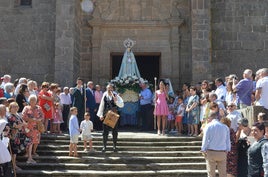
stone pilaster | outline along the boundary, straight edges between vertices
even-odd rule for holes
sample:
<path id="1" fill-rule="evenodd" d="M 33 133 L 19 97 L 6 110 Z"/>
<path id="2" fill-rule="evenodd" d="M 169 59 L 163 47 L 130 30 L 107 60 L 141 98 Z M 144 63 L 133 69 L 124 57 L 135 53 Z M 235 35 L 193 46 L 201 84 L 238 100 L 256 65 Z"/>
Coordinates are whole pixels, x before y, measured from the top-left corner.
<path id="1" fill-rule="evenodd" d="M 75 32 L 75 7 L 76 0 L 56 0 L 56 17 L 55 48 L 55 82 L 56 82 L 63 86 L 65 85 L 72 86 L 76 77 L 78 76 L 79 71 L 79 55 L 76 61 L 74 55 Z"/>
<path id="2" fill-rule="evenodd" d="M 202 80 L 203 79 L 210 79 L 211 75 L 210 75 L 211 47 L 210 35 L 211 33 L 211 25 L 210 4 L 210 0 L 191 0 L 192 11 L 191 15 L 192 19 L 192 83 L 194 84 Z"/>
<path id="3" fill-rule="evenodd" d="M 183 20 L 179 18 L 175 18 L 177 19 L 171 19 L 167 22 L 170 24 L 170 37 L 171 55 L 171 68 L 172 74 L 171 72 L 172 77 L 171 79 L 173 83 L 179 83 L 180 79 L 180 70 L 181 72 L 180 65 L 180 33 L 179 28 L 180 26 L 183 22 Z"/>

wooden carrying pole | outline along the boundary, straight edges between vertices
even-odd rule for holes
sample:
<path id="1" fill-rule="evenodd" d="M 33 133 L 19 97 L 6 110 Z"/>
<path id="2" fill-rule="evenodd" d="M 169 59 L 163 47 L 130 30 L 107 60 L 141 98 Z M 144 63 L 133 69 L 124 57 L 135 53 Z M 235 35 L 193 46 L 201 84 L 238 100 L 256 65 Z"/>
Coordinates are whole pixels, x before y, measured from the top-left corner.
<path id="1" fill-rule="evenodd" d="M 84 113 L 86 113 L 87 112 L 86 107 L 86 100 L 87 102 L 86 93 L 86 86 L 87 88 L 86 83 L 84 83 Z"/>
<path id="2" fill-rule="evenodd" d="M 154 92 L 155 90 L 154 97 L 154 111 L 156 107 L 156 97 L 157 83 L 157 77 L 154 77 Z M 154 130 L 156 130 L 156 123 L 157 121 L 156 120 L 157 118 L 155 114 L 154 116 Z"/>

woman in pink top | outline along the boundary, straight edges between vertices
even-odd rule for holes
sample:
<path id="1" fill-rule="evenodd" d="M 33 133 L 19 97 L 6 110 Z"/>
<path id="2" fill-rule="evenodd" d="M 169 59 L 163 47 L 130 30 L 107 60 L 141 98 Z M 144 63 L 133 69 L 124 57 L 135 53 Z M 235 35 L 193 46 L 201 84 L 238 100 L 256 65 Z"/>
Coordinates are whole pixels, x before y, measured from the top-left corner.
<path id="1" fill-rule="evenodd" d="M 101 101 L 103 93 L 101 90 L 101 89 L 100 85 L 96 85 L 95 87 L 96 91 L 95 89 L 95 95 L 94 93 L 96 104 L 98 104 L 99 105 Z"/>
<path id="2" fill-rule="evenodd" d="M 168 94 L 165 88 L 165 85 L 163 81 L 160 81 L 159 86 L 159 90 L 156 91 L 155 96 L 155 106 L 154 115 L 157 116 L 157 121 L 158 135 L 160 135 L 161 129 L 161 121 L 162 123 L 162 135 L 165 135 L 165 131 L 167 115 L 168 115 L 169 111 L 167 102 L 168 98 Z"/>

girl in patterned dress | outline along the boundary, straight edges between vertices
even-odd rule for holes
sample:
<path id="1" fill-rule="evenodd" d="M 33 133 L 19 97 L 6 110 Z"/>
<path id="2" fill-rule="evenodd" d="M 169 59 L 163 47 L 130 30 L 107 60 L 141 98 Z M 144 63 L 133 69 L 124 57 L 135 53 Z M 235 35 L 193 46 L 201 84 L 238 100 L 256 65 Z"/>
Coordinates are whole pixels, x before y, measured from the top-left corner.
<path id="1" fill-rule="evenodd" d="M 62 108 L 59 102 L 58 102 L 56 103 L 55 104 L 53 117 L 53 124 L 54 128 L 53 129 L 55 133 L 62 133 L 60 129 L 60 124 L 64 122 L 63 120 L 62 113 Z"/>
<path id="2" fill-rule="evenodd" d="M 175 114 L 174 116 L 175 111 L 174 98 L 170 96 L 168 105 L 169 111 L 168 117 L 167 120 L 168 120 L 167 123 L 167 128 L 170 132 L 170 133 L 174 130 L 175 124 Z"/>

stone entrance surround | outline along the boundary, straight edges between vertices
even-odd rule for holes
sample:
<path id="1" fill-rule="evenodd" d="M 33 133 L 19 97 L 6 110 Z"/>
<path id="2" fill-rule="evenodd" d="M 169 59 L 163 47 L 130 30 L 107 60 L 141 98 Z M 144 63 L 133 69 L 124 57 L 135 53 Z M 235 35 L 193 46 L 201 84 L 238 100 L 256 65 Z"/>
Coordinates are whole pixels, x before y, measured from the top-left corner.
<path id="1" fill-rule="evenodd" d="M 171 0 L 166 0 L 164 4 L 159 0 L 146 0 L 142 1 L 130 0 L 116 0 L 110 1 L 105 0 L 101 1 L 96 1 L 93 14 L 88 15 L 83 13 L 77 4 L 73 15 L 75 19 L 73 38 L 73 55 L 62 57 L 63 52 L 61 40 L 67 40 L 67 37 L 63 36 L 56 38 L 56 46 L 59 40 L 59 44 L 58 48 L 61 55 L 54 57 L 60 61 L 65 60 L 70 60 L 72 65 L 73 73 L 73 79 L 78 76 L 82 77 L 86 80 L 92 79 L 95 83 L 104 84 L 112 78 L 111 73 L 111 53 L 123 53 L 125 49 L 122 42 L 127 38 L 137 41 L 132 52 L 143 53 L 161 53 L 160 73 L 161 77 L 170 78 L 176 83 L 179 83 L 181 58 L 180 47 L 181 32 L 180 29 L 183 25 L 185 20 L 181 18 L 177 6 L 171 7 L 177 1 Z M 56 71 L 55 77 L 59 79 L 66 70 L 59 68 Z M 67 17 L 63 14 L 59 19 L 63 18 L 67 20 L 68 16 Z M 59 33 L 62 33 L 63 28 L 59 25 Z M 62 6 L 60 1 L 57 5 Z M 187 70 L 189 76 L 191 71 Z"/>

